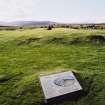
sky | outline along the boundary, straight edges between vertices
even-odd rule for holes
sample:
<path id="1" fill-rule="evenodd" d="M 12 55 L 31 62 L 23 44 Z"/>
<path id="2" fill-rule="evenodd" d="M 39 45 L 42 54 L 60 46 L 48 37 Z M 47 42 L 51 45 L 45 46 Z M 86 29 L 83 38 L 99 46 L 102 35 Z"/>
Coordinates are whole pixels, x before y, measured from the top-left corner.
<path id="1" fill-rule="evenodd" d="M 97 22 L 95 23 L 101 22 L 105 22 L 105 0 L 0 0 L 0 21 L 22 21 L 20 20 L 29 21 L 49 21 L 60 22 L 75 23 L 86 22 L 90 23 Z"/>

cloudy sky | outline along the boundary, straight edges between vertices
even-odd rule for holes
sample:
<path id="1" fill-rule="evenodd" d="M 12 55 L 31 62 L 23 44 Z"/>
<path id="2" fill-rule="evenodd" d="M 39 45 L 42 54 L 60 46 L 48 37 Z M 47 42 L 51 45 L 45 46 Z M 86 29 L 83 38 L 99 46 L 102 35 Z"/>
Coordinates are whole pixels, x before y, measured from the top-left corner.
<path id="1" fill-rule="evenodd" d="M 9 21 L 26 20 L 45 20 L 61 22 L 105 22 L 105 0 L 0 0 L 0 21 Z"/>

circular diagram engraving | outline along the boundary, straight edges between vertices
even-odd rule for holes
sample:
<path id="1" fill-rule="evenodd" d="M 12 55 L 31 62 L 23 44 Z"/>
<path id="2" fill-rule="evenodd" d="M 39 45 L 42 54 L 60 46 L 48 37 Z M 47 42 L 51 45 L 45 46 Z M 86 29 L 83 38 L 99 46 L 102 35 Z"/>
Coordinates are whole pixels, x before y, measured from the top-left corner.
<path id="1" fill-rule="evenodd" d="M 75 81 L 74 77 L 70 76 L 63 76 L 65 77 L 61 77 L 54 80 L 54 84 L 58 86 L 68 87 L 69 86 L 73 85 Z"/>

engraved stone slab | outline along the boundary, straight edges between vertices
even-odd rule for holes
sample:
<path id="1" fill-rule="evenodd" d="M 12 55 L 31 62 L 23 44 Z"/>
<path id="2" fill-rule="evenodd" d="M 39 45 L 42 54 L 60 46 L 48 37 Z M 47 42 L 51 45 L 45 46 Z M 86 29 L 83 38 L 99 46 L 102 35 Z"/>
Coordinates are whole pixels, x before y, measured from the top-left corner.
<path id="1" fill-rule="evenodd" d="M 66 95 L 71 93 L 75 93 L 82 90 L 82 88 L 78 81 L 74 75 L 71 71 L 67 71 L 69 72 L 64 72 L 50 75 L 46 76 L 41 76 L 40 79 L 41 84 L 43 92 L 45 97 L 45 101 L 47 102 L 52 99 L 53 101 L 54 99 L 55 98 Z"/>

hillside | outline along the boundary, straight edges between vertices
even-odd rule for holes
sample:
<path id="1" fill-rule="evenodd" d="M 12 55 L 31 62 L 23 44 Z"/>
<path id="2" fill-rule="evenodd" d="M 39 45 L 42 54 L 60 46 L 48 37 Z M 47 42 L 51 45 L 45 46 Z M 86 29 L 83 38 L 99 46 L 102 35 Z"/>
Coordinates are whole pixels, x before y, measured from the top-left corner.
<path id="1" fill-rule="evenodd" d="M 46 26 L 50 25 L 55 24 L 55 22 L 47 21 L 13 21 L 11 22 L 0 22 L 0 26 L 22 26 L 20 27 L 27 26 Z"/>
<path id="2" fill-rule="evenodd" d="M 105 105 L 105 50 L 105 30 L 82 30 L 58 28 L 59 29 L 54 29 L 50 31 L 49 31 L 45 29 L 18 30 L 12 31 L 0 31 L 0 105 L 43 105 L 44 100 L 39 81 L 39 75 L 43 74 L 47 75 L 48 74 L 65 71 L 71 70 L 75 72 L 81 85 L 83 86 L 84 90 L 84 94 L 78 100 L 72 101 L 69 100 L 55 105 Z"/>

